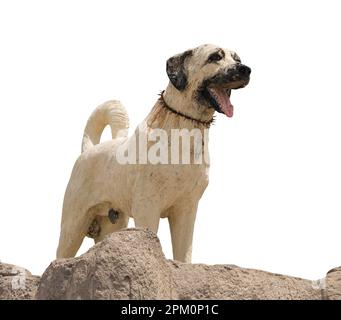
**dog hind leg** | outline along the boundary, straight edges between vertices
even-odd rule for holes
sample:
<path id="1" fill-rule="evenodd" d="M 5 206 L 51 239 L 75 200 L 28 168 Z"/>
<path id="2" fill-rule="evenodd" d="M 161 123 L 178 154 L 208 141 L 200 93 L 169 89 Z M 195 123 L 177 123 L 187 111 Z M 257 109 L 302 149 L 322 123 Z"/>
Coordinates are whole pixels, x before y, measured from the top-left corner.
<path id="1" fill-rule="evenodd" d="M 90 225 L 94 217 L 83 214 L 85 213 L 76 215 L 74 211 L 72 212 L 68 212 L 68 214 L 63 214 L 64 217 L 67 217 L 67 222 L 66 220 L 62 221 L 59 243 L 57 251 L 57 259 L 64 258 L 74 257 L 81 245 L 83 240 L 87 233 Z"/>

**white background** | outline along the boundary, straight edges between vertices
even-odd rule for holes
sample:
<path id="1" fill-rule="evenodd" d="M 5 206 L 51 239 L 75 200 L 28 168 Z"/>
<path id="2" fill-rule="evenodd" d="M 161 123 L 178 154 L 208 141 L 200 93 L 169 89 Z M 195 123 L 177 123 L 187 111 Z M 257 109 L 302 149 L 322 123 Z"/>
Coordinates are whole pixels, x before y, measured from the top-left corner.
<path id="1" fill-rule="evenodd" d="M 194 240 L 193 263 L 232 264 L 313 279 L 322 278 L 330 268 L 341 265 L 340 243 L 341 203 L 341 117 L 340 78 L 341 66 L 339 1 L 126 1 L 0 1 L 0 135 L 1 147 L 0 170 L 0 260 L 23 266 L 40 275 L 54 257 L 58 239 L 63 197 L 73 164 L 80 153 L 81 138 L 87 118 L 97 105 L 109 99 L 120 99 L 129 111 L 132 129 L 145 117 L 168 82 L 165 70 L 165 60 L 174 54 L 204 43 L 212 43 L 235 50 L 252 70 L 252 77 L 248 88 L 232 93 L 232 102 L 235 106 L 235 116 L 231 119 L 219 114 L 210 134 L 211 169 L 209 186 L 199 205 Z M 166 256 L 172 258 L 167 220 L 162 220 L 159 234 Z M 82 248 L 82 253 L 93 243 L 88 238 Z"/>

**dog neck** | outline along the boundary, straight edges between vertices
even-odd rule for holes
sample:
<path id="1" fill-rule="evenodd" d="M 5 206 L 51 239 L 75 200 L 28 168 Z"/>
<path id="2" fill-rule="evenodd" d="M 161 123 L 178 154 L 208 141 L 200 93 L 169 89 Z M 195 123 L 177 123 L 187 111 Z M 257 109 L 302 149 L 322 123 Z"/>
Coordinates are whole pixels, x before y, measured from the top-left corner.
<path id="1" fill-rule="evenodd" d="M 179 94 L 173 86 L 169 85 L 166 90 L 161 93 L 159 98 L 154 107 L 147 118 L 147 123 L 150 128 L 161 128 L 165 129 L 176 128 L 191 128 L 208 129 L 215 119 L 213 117 L 214 109 L 210 109 L 193 102 L 193 94 L 185 93 Z"/>

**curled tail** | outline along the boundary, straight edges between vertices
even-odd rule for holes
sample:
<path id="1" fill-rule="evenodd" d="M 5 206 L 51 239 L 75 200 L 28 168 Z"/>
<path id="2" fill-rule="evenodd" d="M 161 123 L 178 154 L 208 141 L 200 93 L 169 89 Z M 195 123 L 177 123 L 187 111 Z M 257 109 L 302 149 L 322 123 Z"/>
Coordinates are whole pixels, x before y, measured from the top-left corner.
<path id="1" fill-rule="evenodd" d="M 128 133 L 129 123 L 129 118 L 126 110 L 120 102 L 116 100 L 111 100 L 113 101 L 108 101 L 97 107 L 93 112 L 89 118 L 85 128 L 82 143 L 82 152 L 86 151 L 93 146 L 99 143 L 104 128 L 108 125 L 111 127 L 112 138 L 114 139 L 120 137 L 127 137 Z"/>

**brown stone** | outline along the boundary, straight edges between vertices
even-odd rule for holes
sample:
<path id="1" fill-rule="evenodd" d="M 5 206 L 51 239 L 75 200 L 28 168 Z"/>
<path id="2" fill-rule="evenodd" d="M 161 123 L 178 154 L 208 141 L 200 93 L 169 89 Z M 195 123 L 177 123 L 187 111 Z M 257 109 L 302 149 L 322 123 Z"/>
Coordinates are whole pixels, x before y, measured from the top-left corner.
<path id="1" fill-rule="evenodd" d="M 298 278 L 251 269 L 246 269 L 231 265 L 222 265 L 184 264 L 179 262 L 169 261 L 172 268 L 173 279 L 180 299 L 208 299 L 243 300 L 321 300 L 321 290 L 313 286 L 311 281 Z"/>
<path id="2" fill-rule="evenodd" d="M 326 278 L 316 281 L 312 281 L 258 270 L 242 268 L 232 265 L 217 265 L 189 264 L 165 259 L 160 243 L 156 235 L 152 232 L 140 229 L 126 229 L 107 236 L 104 240 L 79 257 L 53 261 L 41 278 L 34 276 L 28 271 L 20 267 L 8 264 L 0 264 L 0 300 L 7 299 L 122 299 L 212 299 L 237 300 L 256 299 L 269 300 L 273 299 L 286 300 L 319 300 L 324 299 L 341 300 L 341 267 L 335 268 L 328 272 Z"/>
<path id="3" fill-rule="evenodd" d="M 134 229 L 129 229 L 113 233 L 92 248 L 86 253 L 76 258 L 55 260 L 43 274 L 37 295 L 37 299 L 173 299 L 177 298 L 173 285 L 170 270 L 164 256 L 157 236 L 151 232 Z"/>
<path id="4" fill-rule="evenodd" d="M 45 272 L 42 277 L 37 296 L 38 299 L 228 299 L 258 299 L 313 300 L 322 298 L 322 288 L 313 281 L 256 270 L 246 269 L 231 265 L 217 265 L 187 264 L 165 259 L 158 238 L 152 232 L 136 229 L 127 229 L 122 231 L 113 233 L 80 257 L 54 261 Z"/>
<path id="5" fill-rule="evenodd" d="M 14 265 L 8 264 L 0 263 L 0 300 L 30 300 L 34 299 L 37 289 L 40 277 L 34 276 L 27 270 L 23 268 Z"/>
<path id="6" fill-rule="evenodd" d="M 325 298 L 329 300 L 341 300 L 341 267 L 338 267 L 333 269 L 328 272 L 325 281 L 326 281 Z"/>

